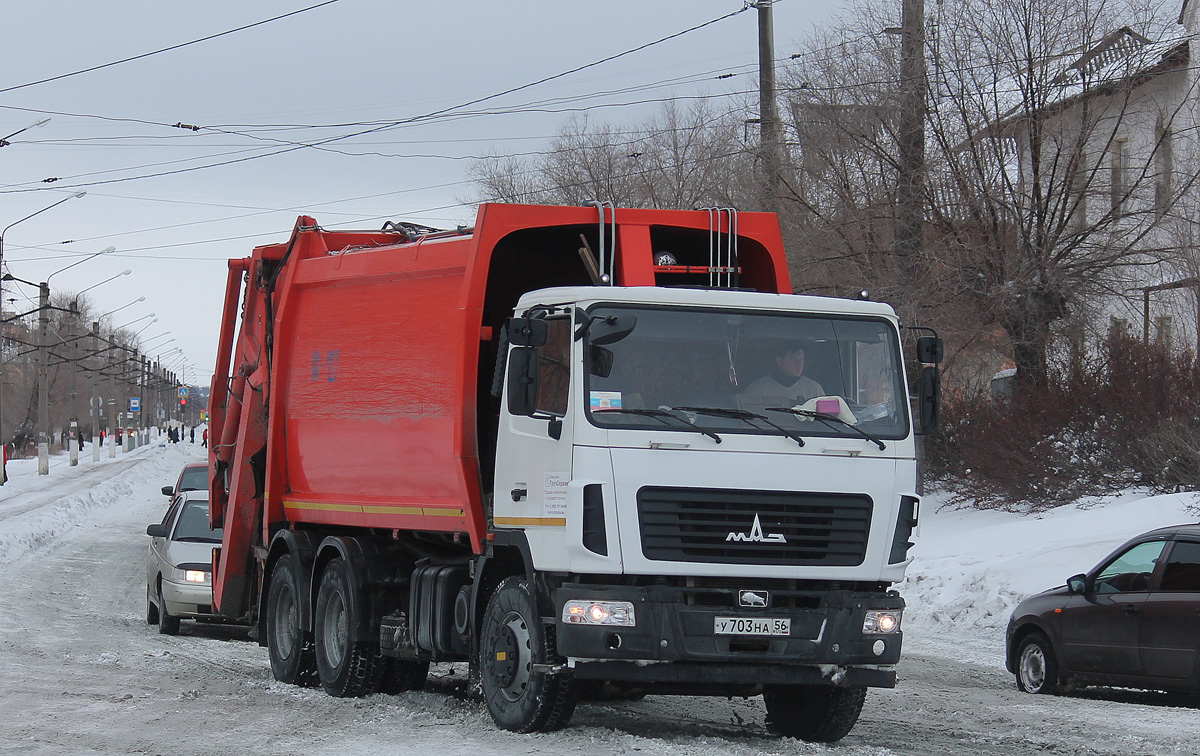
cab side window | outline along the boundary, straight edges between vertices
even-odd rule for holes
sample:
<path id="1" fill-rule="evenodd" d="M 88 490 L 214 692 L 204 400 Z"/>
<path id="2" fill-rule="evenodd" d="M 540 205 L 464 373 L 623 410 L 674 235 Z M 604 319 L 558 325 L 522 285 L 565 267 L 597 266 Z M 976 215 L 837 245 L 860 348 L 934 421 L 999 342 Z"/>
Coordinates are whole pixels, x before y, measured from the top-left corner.
<path id="1" fill-rule="evenodd" d="M 570 379 L 570 360 L 572 337 L 569 318 L 554 318 L 547 320 L 547 340 L 545 344 L 537 348 L 538 370 L 538 391 L 535 409 L 539 412 L 561 416 L 567 413 Z"/>
<path id="2" fill-rule="evenodd" d="M 1169 556 L 1159 591 L 1188 592 L 1200 592 L 1200 543 L 1181 541 L 1175 543 Z"/>
<path id="3" fill-rule="evenodd" d="M 1165 541 L 1154 541 L 1135 545 L 1117 557 L 1096 576 L 1093 589 L 1098 593 L 1144 592 L 1149 589 L 1150 581 L 1166 543 Z"/>

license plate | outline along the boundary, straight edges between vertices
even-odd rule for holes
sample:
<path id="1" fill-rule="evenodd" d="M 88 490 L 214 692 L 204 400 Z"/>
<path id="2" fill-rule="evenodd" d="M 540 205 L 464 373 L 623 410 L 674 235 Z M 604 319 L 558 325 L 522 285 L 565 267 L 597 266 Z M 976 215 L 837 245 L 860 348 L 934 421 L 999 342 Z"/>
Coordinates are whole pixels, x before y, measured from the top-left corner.
<path id="1" fill-rule="evenodd" d="M 747 635 L 788 636 L 790 632 L 790 618 L 784 618 L 719 617 L 715 617 L 714 633 L 718 635 Z"/>

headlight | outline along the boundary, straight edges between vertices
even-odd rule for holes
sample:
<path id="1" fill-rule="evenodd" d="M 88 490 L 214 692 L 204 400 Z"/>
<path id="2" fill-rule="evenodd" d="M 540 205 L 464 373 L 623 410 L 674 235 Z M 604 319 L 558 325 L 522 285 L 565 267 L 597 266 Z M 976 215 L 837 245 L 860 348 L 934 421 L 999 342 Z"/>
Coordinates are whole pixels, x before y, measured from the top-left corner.
<path id="1" fill-rule="evenodd" d="M 205 583 L 210 582 L 210 573 L 202 570 L 173 568 L 173 575 L 176 580 L 195 583 Z"/>
<path id="2" fill-rule="evenodd" d="M 634 607 L 631 602 L 615 601 L 587 601 L 573 600 L 566 603 L 563 608 L 562 619 L 563 623 L 591 625 L 625 626 L 632 627 L 636 625 Z"/>
<path id="3" fill-rule="evenodd" d="M 865 613 L 862 634 L 893 634 L 899 630 L 902 612 L 898 610 L 870 610 Z"/>

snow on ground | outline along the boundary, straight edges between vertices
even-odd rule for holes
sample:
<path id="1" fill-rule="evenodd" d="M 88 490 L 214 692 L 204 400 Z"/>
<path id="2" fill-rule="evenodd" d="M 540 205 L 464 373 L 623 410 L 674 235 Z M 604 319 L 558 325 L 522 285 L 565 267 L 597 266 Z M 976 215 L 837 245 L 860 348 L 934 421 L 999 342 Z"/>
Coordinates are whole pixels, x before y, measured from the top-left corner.
<path id="1" fill-rule="evenodd" d="M 607 753 L 652 756 L 753 754 L 871 756 L 975 753 L 981 756 L 1030 756 L 1048 751 L 1087 754 L 1191 754 L 1200 732 L 1195 706 L 1152 695 L 1118 693 L 1070 697 L 1030 696 L 1018 693 L 1003 666 L 1003 637 L 1009 611 L 1025 595 L 1064 583 L 1066 576 L 1087 570 L 1128 538 L 1153 527 L 1197 520 L 1200 498 L 1192 494 L 1148 497 L 1134 493 L 1057 509 L 1038 516 L 947 509 L 937 495 L 926 498 L 908 579 L 899 587 L 908 602 L 899 687 L 871 692 L 858 727 L 838 745 L 822 746 L 776 739 L 766 732 L 761 700 L 649 697 L 643 702 L 582 704 L 567 730 L 527 737 L 496 730 L 480 702 L 461 700 L 461 674 L 441 664 L 426 691 L 345 701 L 272 681 L 265 650 L 246 639 L 243 630 L 185 623 L 180 637 L 161 636 L 144 622 L 144 526 L 159 517 L 166 502 L 158 488 L 173 484 L 183 463 L 205 458 L 200 444 L 168 444 L 158 438 L 150 445 L 93 462 L 87 447 L 74 468 L 63 454 L 52 458 L 50 476 L 37 476 L 35 459 L 11 462 L 9 483 L 0 488 L 0 705 L 0 753 L 296 753 L 334 750 L 346 756 L 380 753 L 515 754 Z"/>
<path id="2" fill-rule="evenodd" d="M 900 589 L 908 604 L 904 622 L 906 649 L 927 648 L 931 641 L 960 660 L 1003 666 L 1005 628 L 1011 611 L 1026 596 L 1064 584 L 1069 576 L 1088 571 L 1129 538 L 1155 528 L 1200 520 L 1200 494 L 1187 493 L 1152 496 L 1132 492 L 1104 499 L 1095 498 L 1036 515 L 948 508 L 940 495 L 927 496 L 922 503 L 921 523 L 912 553 L 914 560 Z M 947 635 L 957 642 L 944 643 Z"/>
<path id="3" fill-rule="evenodd" d="M 120 475 L 164 442 L 165 438 L 129 452 L 119 451 L 110 458 L 110 443 L 100 448 L 100 460 L 94 462 L 90 442 L 78 456 L 78 465 L 71 467 L 67 453 L 51 455 L 48 476 L 37 475 L 38 458 L 9 460 L 7 464 L 8 481 L 0 488 L 0 563 L 13 560 L 42 545 L 83 521 L 90 510 L 109 507 L 114 501 L 131 495 L 141 476 Z M 165 485 L 173 484 L 178 473 L 179 459 L 184 450 L 180 449 L 170 455 L 158 455 Z M 99 472 L 100 484 L 91 473 L 99 467 L 105 469 Z"/>

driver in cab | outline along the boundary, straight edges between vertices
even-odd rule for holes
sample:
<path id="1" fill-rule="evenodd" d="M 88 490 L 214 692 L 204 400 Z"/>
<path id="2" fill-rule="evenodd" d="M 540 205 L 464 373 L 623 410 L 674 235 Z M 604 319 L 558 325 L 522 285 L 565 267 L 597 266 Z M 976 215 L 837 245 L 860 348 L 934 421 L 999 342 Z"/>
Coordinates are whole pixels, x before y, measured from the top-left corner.
<path id="1" fill-rule="evenodd" d="M 824 396 L 825 392 L 821 385 L 803 374 L 805 366 L 805 350 L 803 342 L 783 342 L 774 352 L 775 367 L 766 375 L 749 384 L 744 391 L 743 396 L 752 397 L 768 397 L 779 400 L 789 406 L 796 406 L 816 397 Z"/>

